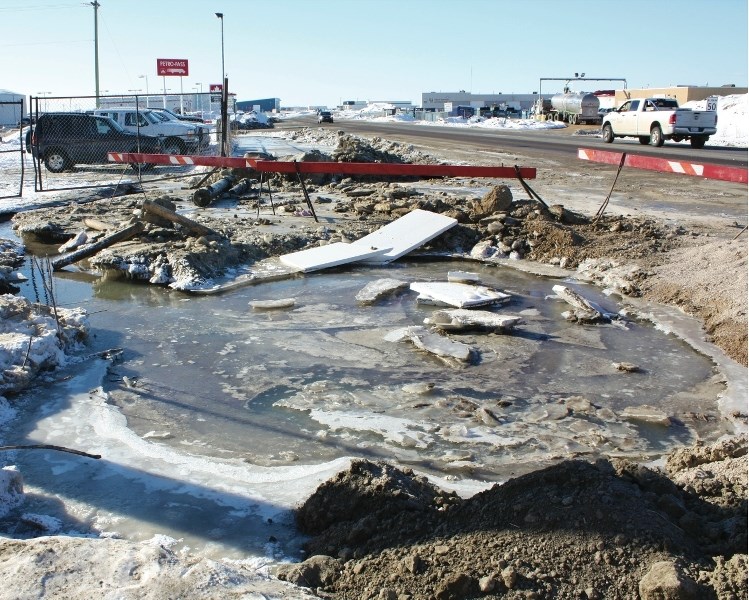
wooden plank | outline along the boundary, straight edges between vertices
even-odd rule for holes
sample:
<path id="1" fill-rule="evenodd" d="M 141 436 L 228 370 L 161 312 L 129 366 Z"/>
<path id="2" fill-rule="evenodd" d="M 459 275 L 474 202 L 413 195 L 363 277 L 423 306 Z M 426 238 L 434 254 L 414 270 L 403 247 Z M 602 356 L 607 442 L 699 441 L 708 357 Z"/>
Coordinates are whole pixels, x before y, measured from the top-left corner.
<path id="1" fill-rule="evenodd" d="M 130 238 L 142 232 L 145 228 L 143 222 L 137 221 L 127 227 L 102 238 L 97 242 L 83 246 L 74 251 L 52 260 L 51 262 L 53 270 L 57 270 L 88 257 L 92 256 L 103 249 Z"/>

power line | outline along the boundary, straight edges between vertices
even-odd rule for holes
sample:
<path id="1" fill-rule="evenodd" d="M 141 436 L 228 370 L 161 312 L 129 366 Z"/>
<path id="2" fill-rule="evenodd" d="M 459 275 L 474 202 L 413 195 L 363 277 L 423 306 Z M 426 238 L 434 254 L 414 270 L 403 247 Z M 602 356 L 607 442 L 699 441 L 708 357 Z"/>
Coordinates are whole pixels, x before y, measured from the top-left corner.
<path id="1" fill-rule="evenodd" d="M 68 4 L 46 5 L 31 6 L 27 5 L 11 6 L 6 6 L 0 7 L 0 12 L 25 12 L 55 10 L 60 9 L 67 10 L 74 7 L 80 8 L 85 6 L 79 3 L 72 3 Z"/>

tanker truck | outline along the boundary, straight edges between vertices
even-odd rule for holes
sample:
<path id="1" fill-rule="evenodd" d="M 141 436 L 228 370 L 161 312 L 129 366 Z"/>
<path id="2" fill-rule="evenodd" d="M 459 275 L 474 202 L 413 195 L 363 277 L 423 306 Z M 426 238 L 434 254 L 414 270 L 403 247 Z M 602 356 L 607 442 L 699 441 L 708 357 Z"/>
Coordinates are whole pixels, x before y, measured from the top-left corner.
<path id="1" fill-rule="evenodd" d="M 591 124 L 600 123 L 601 117 L 598 112 L 600 104 L 599 99 L 592 93 L 570 91 L 556 94 L 549 100 L 538 101 L 534 109 L 537 118 L 548 120 L 563 121 L 574 125 L 582 123 Z"/>

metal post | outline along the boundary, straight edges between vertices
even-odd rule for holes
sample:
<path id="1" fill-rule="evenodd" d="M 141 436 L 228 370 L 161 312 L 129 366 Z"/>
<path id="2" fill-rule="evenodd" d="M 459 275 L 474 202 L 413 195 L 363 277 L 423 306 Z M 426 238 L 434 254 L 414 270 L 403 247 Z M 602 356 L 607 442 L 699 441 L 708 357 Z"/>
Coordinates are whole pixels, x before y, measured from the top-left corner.
<path id="1" fill-rule="evenodd" d="M 216 17 L 220 19 L 221 23 L 221 39 L 222 83 L 221 119 L 221 156 L 227 156 L 227 129 L 228 125 L 227 120 L 228 116 L 227 103 L 228 99 L 226 74 L 225 67 L 224 40 L 224 14 L 220 12 L 215 12 Z"/>
<path id="2" fill-rule="evenodd" d="M 94 41 L 95 74 L 95 85 L 96 107 L 99 108 L 99 67 L 98 44 L 98 9 L 100 5 L 98 0 L 89 3 L 94 7 L 94 26 L 95 30 Z"/>

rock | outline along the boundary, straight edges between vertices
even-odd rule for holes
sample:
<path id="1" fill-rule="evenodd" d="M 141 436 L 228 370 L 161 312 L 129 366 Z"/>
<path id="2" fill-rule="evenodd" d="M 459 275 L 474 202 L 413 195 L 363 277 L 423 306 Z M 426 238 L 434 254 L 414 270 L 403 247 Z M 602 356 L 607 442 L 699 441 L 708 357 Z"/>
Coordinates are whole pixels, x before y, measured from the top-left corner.
<path id="1" fill-rule="evenodd" d="M 482 199 L 472 201 L 470 205 L 472 216 L 476 219 L 484 218 L 496 212 L 508 210 L 512 204 L 513 199 L 511 189 L 505 185 L 499 185 L 491 189 Z"/>
<path id="2" fill-rule="evenodd" d="M 497 587 L 499 583 L 497 579 L 492 576 L 484 576 L 479 581 L 479 588 L 481 592 L 485 594 L 494 591 Z"/>
<path id="3" fill-rule="evenodd" d="M 502 580 L 504 584 L 508 589 L 512 589 L 516 585 L 517 579 L 517 573 L 513 566 L 507 566 L 501 573 Z"/>
<path id="4" fill-rule="evenodd" d="M 479 592 L 479 585 L 477 580 L 464 573 L 450 576 L 446 581 L 440 583 L 436 588 L 435 597 L 439 600 L 460 600 L 472 597 Z"/>
<path id="5" fill-rule="evenodd" d="M 639 582 L 639 592 L 641 600 L 695 600 L 700 597 L 699 591 L 696 584 L 677 568 L 672 561 L 662 561 L 653 564 L 648 572 Z"/>
<path id="6" fill-rule="evenodd" d="M 278 567 L 276 576 L 280 579 L 302 587 L 316 588 L 325 586 L 333 583 L 338 576 L 341 568 L 341 562 L 333 557 L 322 555 L 315 555 L 300 563 L 288 564 L 284 564 Z"/>
<path id="7" fill-rule="evenodd" d="M 489 258 L 497 254 L 497 248 L 493 244 L 491 240 L 483 240 L 478 243 L 471 249 L 470 254 L 471 258 L 478 259 L 484 259 Z"/>
<path id="8" fill-rule="evenodd" d="M 413 554 L 408 556 L 403 559 L 403 565 L 406 570 L 412 574 L 416 574 L 421 572 L 425 569 L 425 564 L 422 558 L 417 554 Z"/>

